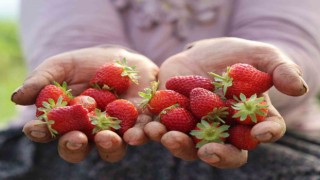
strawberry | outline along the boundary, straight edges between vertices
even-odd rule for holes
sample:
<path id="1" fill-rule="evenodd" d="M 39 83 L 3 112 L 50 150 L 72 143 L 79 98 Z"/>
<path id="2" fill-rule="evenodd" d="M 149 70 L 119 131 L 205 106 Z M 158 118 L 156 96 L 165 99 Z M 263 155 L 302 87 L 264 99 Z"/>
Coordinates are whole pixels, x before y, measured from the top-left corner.
<path id="1" fill-rule="evenodd" d="M 258 99 L 256 94 L 252 95 L 250 98 L 246 98 L 244 94 L 240 93 L 240 98 L 239 100 L 236 96 L 235 98 L 237 103 L 233 104 L 232 107 L 234 109 L 232 117 L 236 121 L 240 124 L 253 125 L 260 122 L 264 121 L 267 115 L 268 111 L 268 107 L 267 103 L 264 99 L 263 97 L 259 97 Z"/>
<path id="2" fill-rule="evenodd" d="M 116 63 L 109 63 L 104 65 L 97 70 L 95 74 L 90 81 L 90 84 L 93 86 L 97 85 L 104 88 L 108 88 L 108 89 L 113 91 L 118 95 L 122 94 L 127 91 L 131 84 L 131 82 L 138 84 L 138 72 L 134 69 L 137 67 L 133 66 L 128 66 L 124 57 L 121 61 L 116 61 Z"/>
<path id="3" fill-rule="evenodd" d="M 252 126 L 244 125 L 238 125 L 231 127 L 229 130 L 229 137 L 227 138 L 227 142 L 231 144 L 240 149 L 247 150 L 251 150 L 256 148 L 259 143 L 255 138 L 251 136 L 251 132 Z"/>
<path id="4" fill-rule="evenodd" d="M 189 103 L 190 103 L 189 99 L 185 96 L 179 93 L 172 90 L 157 90 L 160 83 L 156 82 L 152 82 L 151 84 L 151 88 L 147 88 L 146 87 L 145 92 L 139 92 L 139 94 L 143 99 L 140 103 L 140 105 L 143 109 L 147 108 L 151 113 L 157 115 L 164 109 L 175 104 L 179 104 L 180 107 L 187 109 L 189 109 Z"/>
<path id="5" fill-rule="evenodd" d="M 198 118 L 203 119 L 218 120 L 223 121 L 221 118 L 225 116 L 225 112 L 226 108 L 224 106 L 224 102 L 219 95 L 210 91 L 206 89 L 200 88 L 194 88 L 190 93 L 190 108 L 192 113 Z"/>
<path id="6" fill-rule="evenodd" d="M 81 105 L 85 108 L 90 112 L 95 110 L 97 106 L 97 103 L 96 102 L 92 97 L 84 95 L 78 95 L 80 96 L 76 96 L 74 99 L 73 98 L 69 104 L 70 105 L 80 104 Z"/>
<path id="7" fill-rule="evenodd" d="M 107 90 L 96 88 L 89 88 L 80 94 L 83 95 L 89 96 L 91 97 L 95 100 L 97 104 L 97 108 L 103 111 L 105 110 L 106 105 L 113 101 L 117 99 L 117 96 L 111 92 Z"/>
<path id="8" fill-rule="evenodd" d="M 43 112 L 38 110 L 40 108 L 44 108 L 43 102 L 44 104 L 44 102 L 48 103 L 46 109 L 47 108 L 48 109 L 55 108 L 52 106 L 57 104 L 57 101 L 60 96 L 62 97 L 62 101 L 66 102 L 68 104 L 72 99 L 73 98 L 70 91 L 72 91 L 67 89 L 67 83 L 65 82 L 63 82 L 61 86 L 58 82 L 53 82 L 53 84 L 47 85 L 41 90 L 36 99 L 35 106 L 36 104 L 37 109 L 36 116 L 39 117 L 43 114 Z M 49 99 L 53 99 L 50 102 L 49 101 Z M 50 105 L 49 107 L 48 104 Z"/>
<path id="9" fill-rule="evenodd" d="M 215 77 L 215 81 L 213 84 L 218 88 L 222 88 L 224 94 L 226 98 L 231 99 L 234 95 L 238 97 L 242 92 L 245 96 L 249 97 L 255 94 L 260 94 L 266 91 L 273 86 L 273 82 L 272 77 L 270 74 L 263 72 L 257 69 L 253 66 L 248 64 L 242 63 L 238 63 L 228 66 L 226 71 L 221 76 L 214 73 L 209 73 Z"/>
<path id="10" fill-rule="evenodd" d="M 62 135 L 68 132 L 76 130 L 81 131 L 85 131 L 88 129 L 92 128 L 91 122 L 89 118 L 88 111 L 81 105 L 73 105 L 71 106 L 59 107 L 51 109 L 45 116 L 45 120 L 44 124 L 47 124 L 49 130 L 52 136 L 54 137 L 58 135 Z"/>
<path id="11" fill-rule="evenodd" d="M 165 85 L 167 90 L 173 90 L 188 97 L 189 97 L 190 92 L 192 89 L 200 87 L 208 90 L 213 91 L 214 90 L 214 86 L 211 81 L 211 80 L 205 77 L 196 75 L 189 75 L 185 76 L 176 76 L 172 77 L 167 80 Z"/>
<path id="12" fill-rule="evenodd" d="M 122 136 L 128 129 L 134 126 L 137 120 L 138 116 L 138 111 L 134 105 L 134 104 L 127 100 L 123 99 L 118 99 L 110 103 L 106 106 L 106 110 L 107 114 L 120 120 L 121 121 L 120 125 L 120 129 L 118 129 L 118 133 Z"/>
<path id="13" fill-rule="evenodd" d="M 236 113 L 234 108 L 232 108 L 232 105 L 238 102 L 234 99 L 226 99 L 224 102 L 225 105 L 223 106 L 227 107 L 227 114 L 225 118 L 224 117 L 225 124 L 232 126 L 237 124 L 237 122 L 232 116 Z"/>
<path id="14" fill-rule="evenodd" d="M 165 125 L 166 129 L 169 131 L 179 131 L 185 133 L 189 133 L 196 125 L 197 121 L 190 112 L 183 108 L 179 107 L 180 106 L 176 104 L 164 109 L 159 115 L 160 122 Z"/>
<path id="15" fill-rule="evenodd" d="M 95 134 L 100 131 L 104 130 L 108 130 L 115 131 L 119 129 L 120 129 L 120 125 L 121 121 L 118 119 L 107 114 L 106 111 L 102 111 L 99 109 L 95 109 L 95 111 L 90 112 L 89 116 L 90 116 L 91 123 L 94 127 L 92 131 L 87 131 L 87 133 Z"/>
<path id="16" fill-rule="evenodd" d="M 190 132 L 190 133 L 195 144 L 196 144 L 196 148 L 199 148 L 208 143 L 212 142 L 221 143 L 223 144 L 226 139 L 229 135 L 227 131 L 229 127 L 228 125 L 222 125 L 218 122 L 216 122 L 210 123 L 202 119 L 200 123 L 197 123 L 196 128 Z"/>

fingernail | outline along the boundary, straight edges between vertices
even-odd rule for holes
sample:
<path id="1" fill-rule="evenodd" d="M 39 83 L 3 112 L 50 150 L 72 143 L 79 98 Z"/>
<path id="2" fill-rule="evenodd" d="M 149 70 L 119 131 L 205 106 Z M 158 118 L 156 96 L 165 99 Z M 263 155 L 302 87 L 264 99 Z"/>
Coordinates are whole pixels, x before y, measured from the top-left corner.
<path id="1" fill-rule="evenodd" d="M 218 163 L 220 161 L 220 157 L 215 154 L 206 154 L 206 156 L 204 158 L 205 161 L 209 163 Z"/>
<path id="2" fill-rule="evenodd" d="M 15 95 L 20 91 L 21 87 L 22 86 L 19 87 L 15 90 L 13 92 L 11 96 L 11 101 L 14 102 L 13 100 Z"/>
<path id="3" fill-rule="evenodd" d="M 111 148 L 113 143 L 110 141 L 106 142 L 100 142 L 99 145 L 105 149 L 107 149 Z"/>
<path id="4" fill-rule="evenodd" d="M 32 137 L 37 138 L 42 138 L 46 136 L 46 133 L 39 131 L 31 131 L 30 134 Z"/>
<path id="5" fill-rule="evenodd" d="M 302 84 L 302 90 L 301 90 L 303 94 L 307 93 L 309 90 L 309 88 L 305 81 L 302 77 L 300 77 Z"/>
<path id="6" fill-rule="evenodd" d="M 66 145 L 67 148 L 71 150 L 76 150 L 80 149 L 83 145 L 84 144 L 78 143 L 67 142 Z"/>
<path id="7" fill-rule="evenodd" d="M 268 132 L 267 133 L 256 135 L 256 139 L 263 142 L 268 141 L 270 141 L 272 138 L 272 134 Z"/>

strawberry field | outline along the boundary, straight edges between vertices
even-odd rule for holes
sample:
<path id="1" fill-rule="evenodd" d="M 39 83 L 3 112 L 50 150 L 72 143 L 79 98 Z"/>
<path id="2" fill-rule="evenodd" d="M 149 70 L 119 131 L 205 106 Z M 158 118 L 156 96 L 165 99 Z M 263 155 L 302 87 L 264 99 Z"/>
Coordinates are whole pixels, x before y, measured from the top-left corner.
<path id="1" fill-rule="evenodd" d="M 17 24 L 13 21 L 9 20 L 0 20 L 0 70 L 1 74 L 0 79 L 0 95 L 1 99 L 0 104 L 0 127 L 3 127 L 9 120 L 11 118 L 16 114 L 16 109 L 14 104 L 10 100 L 11 93 L 21 84 L 24 78 L 26 73 L 25 66 L 22 55 L 19 43 L 18 32 L 18 28 Z"/>

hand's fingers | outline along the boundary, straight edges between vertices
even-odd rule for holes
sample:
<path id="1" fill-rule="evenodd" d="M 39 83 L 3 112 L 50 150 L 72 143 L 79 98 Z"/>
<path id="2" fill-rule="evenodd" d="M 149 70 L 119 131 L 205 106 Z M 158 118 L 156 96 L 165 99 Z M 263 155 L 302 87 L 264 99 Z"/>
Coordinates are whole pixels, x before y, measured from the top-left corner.
<path id="1" fill-rule="evenodd" d="M 296 64 L 278 48 L 268 44 L 256 42 L 251 42 L 252 47 L 249 52 L 251 55 L 250 59 L 250 63 L 259 69 L 270 74 L 272 74 L 274 86 L 281 92 L 288 95 L 293 96 L 300 96 L 304 94 L 308 91 L 308 87 L 302 77 L 302 73 L 300 67 Z"/>
<path id="2" fill-rule="evenodd" d="M 229 144 L 209 143 L 200 148 L 198 151 L 198 155 L 201 160 L 212 166 L 219 168 L 237 168 L 243 165 L 247 162 L 248 152 L 244 150 L 240 150 Z"/>
<path id="3" fill-rule="evenodd" d="M 115 132 L 107 130 L 103 130 L 105 131 L 98 132 L 95 137 L 95 143 L 97 147 L 101 158 L 106 161 L 109 162 L 115 162 L 119 161 L 124 158 L 124 157 L 126 153 L 126 148 L 127 146 L 120 136 L 115 133 Z"/>
<path id="4" fill-rule="evenodd" d="M 131 145 L 141 145 L 147 143 L 149 139 L 143 130 L 146 124 L 150 122 L 152 119 L 153 118 L 149 115 L 145 114 L 140 114 L 137 119 L 135 126 L 129 129 L 125 132 L 123 137 L 124 141 Z"/>
<path id="5" fill-rule="evenodd" d="M 43 123 L 43 121 L 37 120 L 33 120 L 26 123 L 23 128 L 23 131 L 28 138 L 33 141 L 36 142 L 44 143 L 52 141 L 52 137 L 46 125 L 40 123 Z"/>
<path id="6" fill-rule="evenodd" d="M 251 135 L 261 142 L 273 142 L 281 138 L 284 134 L 286 130 L 286 127 L 285 122 L 283 118 L 273 105 L 271 103 L 269 96 L 266 94 L 264 94 L 264 97 L 268 104 L 268 114 L 266 120 L 255 125 L 251 131 Z"/>
<path id="7" fill-rule="evenodd" d="M 160 142 L 162 137 L 167 131 L 165 126 L 159 122 L 155 121 L 153 121 L 149 123 L 144 127 L 144 131 L 149 138 L 154 141 L 159 142 Z"/>
<path id="8" fill-rule="evenodd" d="M 195 147 L 195 145 L 192 140 L 189 136 L 183 133 L 176 131 L 169 131 L 168 133 L 164 134 L 162 138 L 161 137 L 161 142 L 174 156 L 184 160 L 193 160 L 198 159 L 197 154 L 197 150 Z"/>
<path id="9" fill-rule="evenodd" d="M 86 155 L 87 156 L 91 149 L 90 145 L 88 144 L 88 140 L 85 134 L 79 131 L 72 131 L 60 137 L 58 147 L 58 151 L 61 158 L 68 162 L 73 163 L 77 163 L 85 159 Z"/>

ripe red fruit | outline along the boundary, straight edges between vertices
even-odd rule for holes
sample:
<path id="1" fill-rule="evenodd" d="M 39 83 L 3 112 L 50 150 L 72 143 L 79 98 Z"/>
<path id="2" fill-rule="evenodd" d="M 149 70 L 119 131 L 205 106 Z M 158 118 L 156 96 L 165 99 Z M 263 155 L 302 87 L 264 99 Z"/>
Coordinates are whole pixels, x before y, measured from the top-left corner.
<path id="1" fill-rule="evenodd" d="M 36 99 L 35 106 L 36 104 L 37 109 L 36 116 L 38 117 L 42 115 L 43 113 L 44 112 L 37 110 L 40 108 L 44 108 L 44 104 L 42 103 L 48 103 L 50 106 L 45 107 L 50 109 L 55 107 L 52 105 L 56 105 L 59 97 L 62 97 L 62 101 L 66 102 L 67 105 L 72 99 L 72 96 L 70 92 L 72 90 L 68 90 L 67 87 L 67 83 L 65 82 L 63 82 L 61 86 L 58 82 L 53 82 L 53 84 L 47 85 L 41 90 Z M 50 104 L 49 99 L 52 99 Z"/>
<path id="2" fill-rule="evenodd" d="M 268 107 L 267 103 L 263 97 L 259 97 L 258 99 L 256 94 L 252 95 L 250 98 L 246 98 L 244 94 L 240 94 L 240 98 L 239 100 L 236 96 L 236 102 L 238 103 L 233 104 L 232 107 L 234 109 L 232 117 L 236 121 L 240 124 L 251 125 L 257 124 L 258 123 L 264 121 L 267 115 L 268 111 Z"/>
<path id="3" fill-rule="evenodd" d="M 126 61 L 125 57 L 122 61 L 116 61 L 116 63 L 114 63 L 106 64 L 98 69 L 95 74 L 90 81 L 91 86 L 95 86 L 97 85 L 104 88 L 108 88 L 108 89 L 113 91 L 118 95 L 122 94 L 127 91 L 131 84 L 131 81 L 137 84 L 138 84 L 138 78 L 137 74 L 138 72 L 134 69 L 137 67 L 133 66 L 128 66 L 126 62 Z"/>
<path id="4" fill-rule="evenodd" d="M 145 92 L 139 92 L 139 95 L 144 98 L 143 99 L 140 104 L 140 105 L 143 109 L 147 108 L 150 112 L 156 115 L 157 115 L 164 109 L 175 104 L 179 104 L 180 107 L 187 109 L 189 109 L 189 103 L 190 103 L 189 99 L 185 96 L 179 93 L 172 90 L 157 90 L 158 88 L 159 83 L 157 82 L 152 82 L 151 84 L 151 88 L 147 88 L 146 87 Z"/>
<path id="5" fill-rule="evenodd" d="M 216 122 L 210 123 L 202 119 L 200 123 L 197 123 L 196 128 L 189 133 L 191 134 L 193 140 L 196 145 L 196 148 L 199 148 L 208 143 L 212 142 L 221 143 L 223 144 L 227 137 L 229 136 L 228 131 L 229 126 L 227 125 L 222 125 L 218 122 Z"/>
<path id="6" fill-rule="evenodd" d="M 225 118 L 224 117 L 225 124 L 232 126 L 238 123 L 237 122 L 232 116 L 235 114 L 235 109 L 232 108 L 232 105 L 238 102 L 234 99 L 228 99 L 224 101 L 225 105 L 223 106 L 227 107 L 227 114 Z"/>
<path id="7" fill-rule="evenodd" d="M 231 66 L 227 67 L 227 71 L 221 76 L 214 73 L 209 73 L 214 76 L 216 82 L 212 83 L 218 88 L 222 88 L 225 96 L 229 99 L 235 96 L 239 97 L 240 93 L 242 93 L 246 96 L 249 97 L 255 94 L 260 94 L 266 91 L 273 86 L 272 76 L 255 68 L 254 66 L 248 64 L 242 63 L 236 63 Z"/>
<path id="8" fill-rule="evenodd" d="M 138 111 L 134 105 L 134 104 L 127 100 L 123 99 L 118 99 L 110 103 L 106 106 L 106 110 L 107 114 L 120 120 L 121 121 L 120 125 L 120 129 L 118 129 L 118 133 L 122 136 L 128 129 L 134 126 L 137 120 L 138 116 Z"/>
<path id="9" fill-rule="evenodd" d="M 106 105 L 113 101 L 117 99 L 117 96 L 111 92 L 107 90 L 95 88 L 89 88 L 80 94 L 83 95 L 89 96 L 91 97 L 95 100 L 97 104 L 97 108 L 104 112 Z"/>
<path id="10" fill-rule="evenodd" d="M 88 131 L 86 130 L 92 128 L 91 122 L 89 118 L 88 111 L 81 105 L 74 105 L 72 106 L 68 106 L 55 108 L 49 111 L 44 118 L 45 120 L 44 124 L 47 124 L 49 130 L 52 136 L 54 137 L 58 135 L 62 135 L 68 132 L 76 130 L 81 131 Z"/>
<path id="11" fill-rule="evenodd" d="M 166 87 L 166 89 L 175 91 L 188 97 L 189 97 L 190 91 L 195 88 L 202 88 L 212 91 L 214 90 L 214 86 L 211 81 L 211 80 L 205 77 L 197 75 L 189 75 L 185 76 L 176 76 L 172 77 L 167 80 L 165 85 Z"/>
<path id="12" fill-rule="evenodd" d="M 179 131 L 185 133 L 189 133 L 195 127 L 197 122 L 198 122 L 196 118 L 194 118 L 192 114 L 188 111 L 186 109 L 182 108 L 177 105 L 174 105 L 164 109 L 159 115 L 160 122 L 165 125 L 166 129 L 169 131 Z"/>
<path id="13" fill-rule="evenodd" d="M 216 119 L 221 120 L 221 116 L 225 116 L 223 112 L 224 112 L 226 108 L 224 108 L 224 102 L 219 95 L 216 94 L 208 90 L 201 88 L 194 88 L 190 93 L 190 108 L 192 113 L 198 118 L 206 118 L 212 120 Z"/>
<path id="14" fill-rule="evenodd" d="M 81 95 L 77 96 L 73 99 L 71 101 L 69 105 L 74 105 L 79 104 L 83 106 L 85 108 L 90 112 L 95 110 L 97 106 L 97 105 L 96 101 L 92 97 L 85 95 Z"/>
<path id="15" fill-rule="evenodd" d="M 244 125 L 238 125 L 231 127 L 229 130 L 229 137 L 227 138 L 227 142 L 231 144 L 240 149 L 247 150 L 251 150 L 256 148 L 259 143 L 255 138 L 251 136 L 251 132 L 252 126 Z"/>

